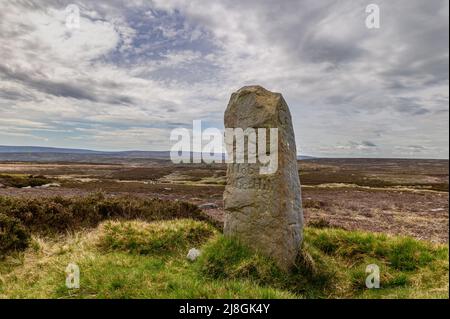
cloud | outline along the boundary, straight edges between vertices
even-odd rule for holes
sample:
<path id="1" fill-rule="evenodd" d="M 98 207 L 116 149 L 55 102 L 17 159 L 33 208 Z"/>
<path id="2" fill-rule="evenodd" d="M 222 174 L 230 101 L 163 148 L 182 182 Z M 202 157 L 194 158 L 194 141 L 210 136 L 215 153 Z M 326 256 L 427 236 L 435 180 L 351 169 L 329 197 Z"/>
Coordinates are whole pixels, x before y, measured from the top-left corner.
<path id="1" fill-rule="evenodd" d="M 361 145 L 365 147 L 375 147 L 378 146 L 374 143 L 370 141 L 362 141 Z"/>
<path id="2" fill-rule="evenodd" d="M 0 144 L 25 144 L 45 142 L 47 146 L 88 147 L 100 149 L 168 149 L 170 129 L 178 126 L 189 127 L 193 119 L 200 119 L 209 125 L 222 127 L 223 113 L 231 93 L 243 85 L 260 84 L 271 90 L 282 92 L 290 107 L 300 152 L 318 156 L 407 156 L 448 157 L 448 0 L 433 0 L 425 2 L 419 0 L 379 1 L 381 16 L 381 29 L 368 29 L 364 26 L 366 2 L 357 0 L 343 2 L 303 0 L 208 1 L 207 10 L 204 1 L 156 0 L 145 2 L 137 0 L 124 1 L 78 1 L 81 15 L 79 29 L 67 29 L 65 8 L 71 1 L 51 0 L 46 2 L 30 1 L 5 2 L 1 4 L 0 19 L 0 117 L 9 121 L 0 122 L 0 133 L 13 126 L 24 130 L 38 139 L 0 134 Z M 43 127 L 28 127 L 28 122 L 43 123 Z M 422 147 L 419 151 L 412 151 L 411 145 Z"/>

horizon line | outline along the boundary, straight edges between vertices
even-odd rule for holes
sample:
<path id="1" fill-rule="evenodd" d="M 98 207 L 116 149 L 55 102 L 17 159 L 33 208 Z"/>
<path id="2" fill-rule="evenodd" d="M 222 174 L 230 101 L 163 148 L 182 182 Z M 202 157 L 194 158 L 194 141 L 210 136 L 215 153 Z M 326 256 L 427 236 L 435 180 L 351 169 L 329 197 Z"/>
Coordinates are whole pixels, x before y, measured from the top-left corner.
<path id="1" fill-rule="evenodd" d="M 132 149 L 128 150 L 124 149 L 120 150 L 104 150 L 85 148 L 68 147 L 46 146 L 20 145 L 0 145 L 0 150 L 0 154 L 13 153 L 22 153 L 20 152 L 2 152 L 1 148 L 15 148 L 13 147 L 22 148 L 34 148 L 62 150 L 68 150 L 92 152 L 103 153 L 114 153 L 137 152 L 165 152 L 170 153 L 170 150 L 148 150 Z M 347 158 L 358 159 L 404 159 L 443 160 L 449 160 L 449 157 L 406 157 L 402 156 L 394 157 L 385 157 L 363 156 L 365 155 L 357 156 L 347 156 L 331 155 L 333 156 L 325 155 L 310 155 L 297 153 L 296 155 L 302 157 L 307 157 L 321 159 L 343 159 Z M 204 153 L 202 152 L 195 152 L 191 151 L 192 154 L 197 153 Z M 223 155 L 226 153 L 222 153 Z"/>

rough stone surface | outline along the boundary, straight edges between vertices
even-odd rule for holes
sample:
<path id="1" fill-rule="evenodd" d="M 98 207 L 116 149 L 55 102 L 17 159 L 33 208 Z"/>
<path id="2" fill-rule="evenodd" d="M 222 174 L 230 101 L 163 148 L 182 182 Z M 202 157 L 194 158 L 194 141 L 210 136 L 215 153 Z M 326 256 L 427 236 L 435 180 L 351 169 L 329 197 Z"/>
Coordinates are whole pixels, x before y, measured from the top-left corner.
<path id="1" fill-rule="evenodd" d="M 282 269 L 287 270 L 293 265 L 299 252 L 303 236 L 303 217 L 300 184 L 298 173 L 295 138 L 289 109 L 281 94 L 271 92 L 259 86 L 246 86 L 232 94 L 227 108 L 225 112 L 225 128 L 278 128 L 278 169 L 274 174 L 261 175 L 259 169 L 261 163 L 232 163 L 227 166 L 227 183 L 224 194 L 225 218 L 224 235 L 236 237 L 248 245 L 273 258 Z"/>

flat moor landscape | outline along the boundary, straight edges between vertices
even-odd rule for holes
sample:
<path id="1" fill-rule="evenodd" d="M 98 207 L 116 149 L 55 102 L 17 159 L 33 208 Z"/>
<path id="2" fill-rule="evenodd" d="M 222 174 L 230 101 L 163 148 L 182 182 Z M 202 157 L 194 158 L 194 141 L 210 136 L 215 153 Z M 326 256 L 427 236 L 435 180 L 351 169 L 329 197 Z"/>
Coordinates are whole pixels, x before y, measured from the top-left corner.
<path id="1" fill-rule="evenodd" d="M 137 298 L 141 297 L 252 298 L 311 298 L 448 297 L 448 160 L 394 159 L 342 159 L 314 158 L 298 160 L 305 224 L 305 250 L 309 254 L 299 261 L 304 267 L 288 279 L 277 271 L 271 262 L 222 237 L 220 233 L 224 218 L 222 197 L 226 181 L 226 164 L 175 164 L 165 159 L 101 157 L 89 156 L 68 160 L 49 161 L 44 157 L 30 163 L 9 158 L 0 162 L 0 212 L 22 223 L 23 229 L 30 237 L 27 245 L 21 246 L 18 238 L 16 247 L 7 251 L 0 262 L 0 297 L 16 297 Z M 369 261 L 382 265 L 382 289 L 370 290 L 364 288 L 365 266 Z M 70 262 L 76 262 L 81 268 L 81 288 L 69 291 L 64 285 L 65 266 Z M 184 258 L 190 247 L 205 247 L 199 261 L 191 262 Z"/>
<path id="2" fill-rule="evenodd" d="M 351 230 L 355 229 L 389 233 L 395 235 L 408 235 L 421 239 L 444 243 L 448 242 L 448 160 L 384 159 L 311 159 L 298 161 L 302 190 L 302 198 L 306 223 L 324 223 L 333 226 Z M 107 196 L 131 195 L 146 198 L 155 198 L 186 201 L 197 205 L 214 204 L 205 206 L 205 213 L 219 222 L 223 222 L 223 209 L 222 197 L 226 180 L 226 164 L 173 164 L 168 160 L 149 160 L 141 159 L 127 160 L 107 159 L 102 163 L 86 163 L 82 162 L 70 163 L 48 163 L 4 162 L 0 163 L 0 183 L 4 185 L 0 190 L 0 196 L 11 196 L 27 198 L 57 196 L 81 196 L 96 192 L 102 192 Z M 37 177 L 45 177 L 44 184 L 57 183 L 56 187 L 31 187 L 27 183 L 27 178 L 31 181 Z M 25 184 L 14 187 L 13 180 L 21 181 Z"/>

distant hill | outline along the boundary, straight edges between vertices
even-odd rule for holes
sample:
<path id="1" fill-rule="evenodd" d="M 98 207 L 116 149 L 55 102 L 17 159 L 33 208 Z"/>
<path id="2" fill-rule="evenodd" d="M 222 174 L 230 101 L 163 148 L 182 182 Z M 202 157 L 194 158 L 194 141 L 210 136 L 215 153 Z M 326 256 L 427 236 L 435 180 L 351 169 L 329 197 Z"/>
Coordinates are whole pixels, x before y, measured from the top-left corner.
<path id="1" fill-rule="evenodd" d="M 299 160 L 307 160 L 316 159 L 317 157 L 302 155 L 298 155 L 297 158 Z"/>
<path id="2" fill-rule="evenodd" d="M 56 148 L 52 147 L 46 147 L 24 146 L 4 146 L 0 145 L 0 153 L 59 153 L 82 154 L 93 154 L 104 153 L 102 152 L 83 149 Z"/>
<path id="3" fill-rule="evenodd" d="M 23 146 L 4 146 L 0 145 L 0 161 L 20 161 L 53 162 L 117 162 L 121 160 L 132 159 L 149 159 L 170 160 L 170 151 L 141 151 L 137 150 L 127 151 L 100 151 L 84 149 L 59 148 L 51 147 Z M 300 160 L 314 159 L 314 157 L 300 155 L 302 156 L 296 157 Z"/>
<path id="4" fill-rule="evenodd" d="M 26 161 L 49 162 L 67 161 L 80 162 L 116 162 L 121 159 L 170 159 L 170 152 L 166 151 L 100 151 L 84 149 L 76 149 L 62 148 L 46 147 L 24 146 L 0 146 L 0 161 Z"/>

